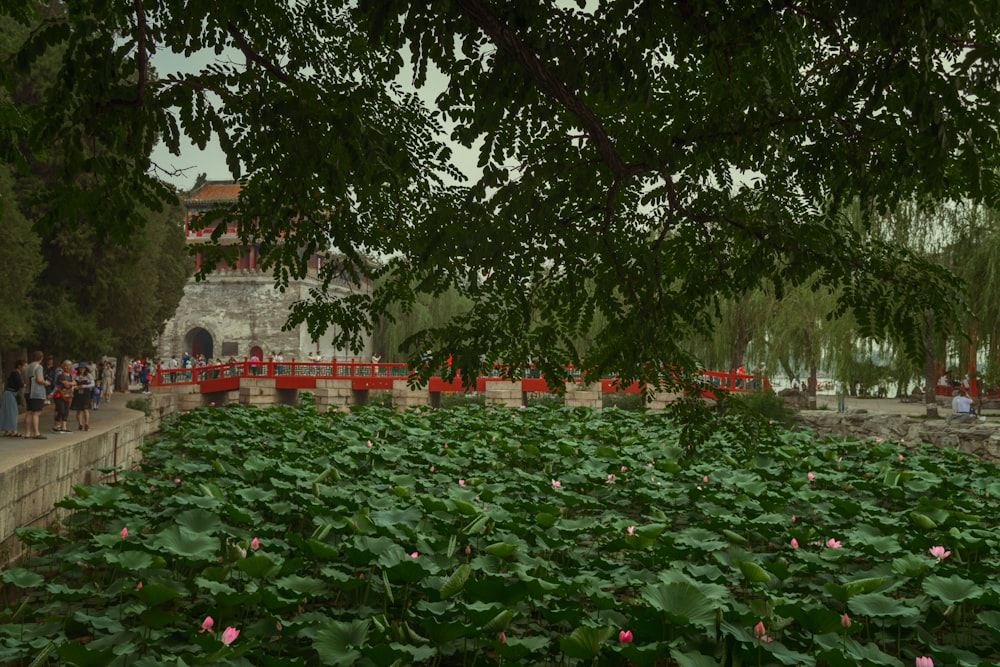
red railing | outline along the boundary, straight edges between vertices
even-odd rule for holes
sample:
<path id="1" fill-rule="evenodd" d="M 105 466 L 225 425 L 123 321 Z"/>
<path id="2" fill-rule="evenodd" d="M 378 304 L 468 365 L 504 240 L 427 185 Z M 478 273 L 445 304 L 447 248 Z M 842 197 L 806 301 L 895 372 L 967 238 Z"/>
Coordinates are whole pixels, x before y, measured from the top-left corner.
<path id="1" fill-rule="evenodd" d="M 353 360 L 324 362 L 276 361 L 272 359 L 258 361 L 244 360 L 190 368 L 170 368 L 160 363 L 150 381 L 150 386 L 157 387 L 198 384 L 203 393 L 232 389 L 238 386 L 239 378 L 275 378 L 277 387 L 285 389 L 306 389 L 315 387 L 317 379 L 335 379 L 350 380 L 355 389 L 391 389 L 394 381 L 408 379 L 413 371 L 406 363 L 372 363 Z M 702 390 L 702 396 L 714 397 L 713 388 L 734 392 L 744 392 L 770 388 L 770 384 L 766 377 L 740 373 L 706 371 L 699 374 L 705 386 Z M 466 392 L 460 376 L 449 382 L 437 374 L 428 380 L 428 392 Z M 549 392 L 545 378 L 531 368 L 522 379 L 522 390 L 528 392 Z M 642 386 L 636 381 L 622 386 L 614 376 L 600 379 L 603 391 L 610 393 L 637 393 Z M 484 391 L 487 382 L 505 382 L 498 367 L 494 374 L 477 377 L 473 391 Z M 571 370 L 570 375 L 576 382 L 582 378 L 580 372 Z"/>

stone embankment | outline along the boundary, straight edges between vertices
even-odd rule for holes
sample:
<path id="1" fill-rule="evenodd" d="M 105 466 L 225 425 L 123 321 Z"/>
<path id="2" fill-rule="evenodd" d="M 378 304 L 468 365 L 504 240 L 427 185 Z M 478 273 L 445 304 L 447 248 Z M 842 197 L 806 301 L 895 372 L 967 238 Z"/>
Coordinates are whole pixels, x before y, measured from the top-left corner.
<path id="1" fill-rule="evenodd" d="M 819 433 L 860 438 L 879 437 L 907 444 L 929 443 L 937 447 L 957 449 L 977 456 L 984 460 L 1000 462 L 1000 418 L 990 416 L 983 422 L 979 418 L 949 415 L 945 418 L 933 419 L 904 414 L 890 414 L 871 412 L 863 408 L 853 408 L 842 414 L 832 410 L 801 410 L 796 414 L 797 423 Z"/>

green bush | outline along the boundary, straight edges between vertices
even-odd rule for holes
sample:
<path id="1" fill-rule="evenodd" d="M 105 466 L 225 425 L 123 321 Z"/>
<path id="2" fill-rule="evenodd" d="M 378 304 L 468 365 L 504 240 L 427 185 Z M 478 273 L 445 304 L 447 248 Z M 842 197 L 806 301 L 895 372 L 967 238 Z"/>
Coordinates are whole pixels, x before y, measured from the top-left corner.
<path id="1" fill-rule="evenodd" d="M 645 396 L 640 392 L 631 393 L 623 392 L 604 392 L 602 395 L 602 408 L 615 408 L 623 410 L 637 411 L 646 408 Z"/>
<path id="2" fill-rule="evenodd" d="M 794 424 L 794 411 L 785 404 L 784 400 L 772 390 L 765 390 L 745 393 L 730 393 L 724 400 L 724 406 L 726 411 L 741 415 L 758 417 L 788 426 Z"/>
<path id="3" fill-rule="evenodd" d="M 451 409 L 463 406 L 485 406 L 485 395 L 481 392 L 469 392 L 465 393 L 459 392 L 441 392 L 441 407 L 444 409 Z"/>
<path id="4" fill-rule="evenodd" d="M 144 413 L 146 417 L 152 416 L 154 409 L 153 400 L 151 396 L 142 396 L 144 397 L 128 399 L 125 404 L 126 408 L 140 411 Z"/>

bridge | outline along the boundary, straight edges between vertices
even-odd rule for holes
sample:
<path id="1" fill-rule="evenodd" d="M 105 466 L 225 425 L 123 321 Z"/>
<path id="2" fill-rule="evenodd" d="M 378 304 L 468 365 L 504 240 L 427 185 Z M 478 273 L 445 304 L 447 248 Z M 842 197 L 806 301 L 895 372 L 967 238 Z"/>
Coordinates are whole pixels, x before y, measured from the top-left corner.
<path id="1" fill-rule="evenodd" d="M 465 388 L 459 376 L 449 382 L 439 375 L 431 376 L 425 388 L 411 389 L 408 382 L 414 370 L 405 363 L 368 363 L 355 360 L 322 362 L 245 360 L 188 368 L 158 367 L 149 385 L 160 393 L 175 393 L 185 409 L 200 404 L 221 404 L 231 402 L 261 404 L 297 402 L 298 391 L 308 391 L 316 395 L 318 407 L 361 405 L 367 403 L 370 390 L 391 391 L 396 406 L 426 405 L 439 406 L 441 393 L 477 392 L 486 394 L 487 402 L 518 406 L 525 404 L 525 394 L 551 392 L 544 377 L 529 367 L 522 379 L 514 381 L 500 377 L 500 372 L 478 377 L 472 386 Z M 571 370 L 571 380 L 566 386 L 567 405 L 583 405 L 600 408 L 603 393 L 639 393 L 643 387 L 638 383 L 621 384 L 615 377 L 605 377 L 596 382 L 584 383 L 580 373 Z M 766 378 L 744 373 L 705 371 L 699 374 L 709 388 L 703 390 L 704 396 L 713 397 L 712 388 L 733 392 L 744 392 L 769 385 Z M 677 394 L 664 394 L 665 403 Z"/>

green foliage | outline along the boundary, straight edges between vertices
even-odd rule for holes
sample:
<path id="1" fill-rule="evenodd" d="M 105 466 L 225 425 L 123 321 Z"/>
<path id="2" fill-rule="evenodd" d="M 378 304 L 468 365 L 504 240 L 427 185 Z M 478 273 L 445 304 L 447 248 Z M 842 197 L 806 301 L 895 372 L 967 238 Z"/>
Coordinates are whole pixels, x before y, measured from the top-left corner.
<path id="1" fill-rule="evenodd" d="M 961 286 L 950 273 L 906 248 L 869 233 L 872 219 L 901 201 L 991 200 L 997 185 L 999 91 L 991 75 L 1000 63 L 996 40 L 1000 12 L 973 0 L 905 7 L 887 3 L 844 3 L 808 9 L 771 5 L 608 2 L 595 3 L 403 2 L 256 3 L 252 10 L 229 0 L 198 5 L 82 2 L 37 24 L 13 62 L 28 67 L 56 53 L 51 92 L 32 109 L 29 148 L 58 147 L 66 187 L 43 219 L 98 220 L 107 235 L 127 236 L 138 225 L 138 204 L 150 209 L 173 196 L 147 174 L 149 148 L 158 136 L 176 153 L 183 134 L 200 146 L 217 139 L 235 176 L 246 177 L 238 208 L 221 213 L 237 219 L 244 241 L 257 243 L 280 288 L 305 271 L 305 257 L 333 245 L 346 257 L 323 268 L 324 280 L 377 281 L 378 289 L 335 300 L 320 288 L 294 306 L 289 323 L 305 322 L 313 338 L 332 330 L 334 346 L 359 348 L 380 317 L 452 291 L 468 301 L 468 309 L 413 336 L 408 354 L 434 351 L 431 373 L 451 355 L 469 378 L 481 359 L 517 365 L 530 357 L 546 375 L 558 381 L 569 364 L 595 375 L 608 371 L 656 383 L 663 368 L 696 365 L 681 343 L 709 330 L 716 305 L 770 281 L 778 294 L 809 280 L 836 295 L 835 315 L 852 310 L 860 336 L 893 340 L 911 359 L 920 360 L 927 313 L 940 323 L 959 321 Z M 200 71 L 160 79 L 150 72 L 150 55 L 203 53 L 220 56 Z M 860 201 L 860 225 L 840 214 Z M 460 169 L 456 155 L 474 153 L 476 165 Z M 390 258 L 376 268 L 366 255 Z"/>
<path id="2" fill-rule="evenodd" d="M 73 94 L 60 86 L 76 86 L 111 73 L 86 71 L 83 77 L 65 69 L 76 59 L 112 57 L 107 34 L 75 35 L 83 41 L 93 40 L 84 52 L 73 51 L 80 44 L 66 29 L 73 16 L 64 6 L 53 3 L 23 25 L 10 20 L 0 23 L 0 58 L 4 63 L 10 103 L 24 121 L 16 130 L 15 149 L 0 164 L 4 251 L 15 254 L 6 265 L 18 267 L 3 297 L 18 298 L 19 326 L 4 333 L 3 345 L 28 344 L 59 356 L 93 358 L 112 352 L 132 356 L 146 356 L 181 298 L 183 287 L 193 268 L 178 221 L 183 217 L 171 188 L 144 173 L 152 140 L 150 127 L 138 132 L 135 122 L 141 114 L 113 110 L 117 103 Z M 135 84 L 139 75 L 130 64 L 117 74 Z M 109 117 L 133 116 L 123 127 Z M 93 94 L 116 95 L 105 87 Z M 122 80 L 110 84 L 122 94 Z M 20 19 L 28 19 L 27 12 L 19 11 Z"/>
<path id="3" fill-rule="evenodd" d="M 0 342 L 0 347 L 6 347 L 10 342 L 28 340 L 35 324 L 34 314 L 36 305 L 30 297 L 45 266 L 45 261 L 40 252 L 40 239 L 33 233 L 30 223 L 20 211 L 15 202 L 13 182 L 9 169 L 0 163 L 0 266 L 4 266 L 3 288 L 0 292 Z"/>
<path id="4" fill-rule="evenodd" d="M 725 409 L 729 412 L 749 419 L 773 421 L 784 426 L 791 426 L 794 422 L 794 412 L 773 390 L 764 390 L 741 393 L 731 393 L 727 395 L 725 402 Z"/>
<path id="5" fill-rule="evenodd" d="M 152 416 L 154 409 L 154 404 L 151 396 L 142 396 L 144 397 L 131 398 L 126 401 L 125 406 L 130 409 L 141 411 L 148 417 Z"/>
<path id="6" fill-rule="evenodd" d="M 448 409 L 464 406 L 476 405 L 477 406 L 485 407 L 485 393 L 481 392 L 471 392 L 467 393 L 451 392 L 443 392 L 441 396 L 441 408 Z"/>
<path id="7" fill-rule="evenodd" d="M 196 664 L 470 664 L 556 664 L 579 659 L 603 664 L 756 665 L 912 664 L 915 656 L 932 655 L 936 663 L 987 664 L 999 650 L 1000 609 L 993 581 L 998 555 L 997 467 L 951 451 L 874 440 L 828 439 L 718 413 L 700 441 L 689 446 L 683 428 L 667 415 L 617 410 L 466 408 L 401 412 L 378 408 L 320 415 L 310 406 L 266 408 L 197 409 L 180 417 L 145 447 L 142 471 L 122 471 L 118 485 L 82 486 L 58 505 L 68 512 L 61 533 L 35 528 L 18 531 L 31 556 L 0 575 L 15 601 L 0 608 L 0 662 L 28 662 L 48 646 L 55 646 L 62 664 Z M 241 631 L 230 646 L 220 642 L 225 627 Z M 631 644 L 617 641 L 624 629 L 633 633 Z M 210 615 L 214 632 L 199 632 Z"/>

